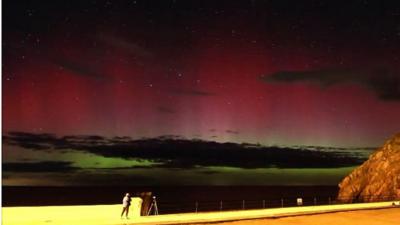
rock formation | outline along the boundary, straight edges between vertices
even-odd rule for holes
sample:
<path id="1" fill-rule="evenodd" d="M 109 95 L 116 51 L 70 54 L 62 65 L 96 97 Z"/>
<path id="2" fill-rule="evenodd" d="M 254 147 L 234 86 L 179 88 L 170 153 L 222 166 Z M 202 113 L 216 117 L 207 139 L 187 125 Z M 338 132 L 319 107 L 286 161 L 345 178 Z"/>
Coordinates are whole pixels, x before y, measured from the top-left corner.
<path id="1" fill-rule="evenodd" d="M 152 202 L 153 200 L 152 196 L 152 192 L 142 192 L 136 195 L 141 198 L 142 198 L 143 201 L 140 215 L 143 216 L 147 216 Z"/>
<path id="2" fill-rule="evenodd" d="M 339 185 L 338 201 L 343 202 L 369 202 L 387 200 L 400 199 L 400 132 L 386 142 L 383 146 L 372 153 L 367 161 L 357 168 L 349 175 L 345 177 Z"/>

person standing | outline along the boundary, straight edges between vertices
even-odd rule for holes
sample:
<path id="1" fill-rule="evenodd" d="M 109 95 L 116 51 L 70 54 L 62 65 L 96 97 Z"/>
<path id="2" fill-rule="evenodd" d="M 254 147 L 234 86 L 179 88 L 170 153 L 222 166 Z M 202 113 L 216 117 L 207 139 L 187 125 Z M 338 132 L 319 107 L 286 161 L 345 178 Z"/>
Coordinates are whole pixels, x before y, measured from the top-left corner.
<path id="1" fill-rule="evenodd" d="M 121 215 L 121 219 L 123 216 L 125 212 L 125 214 L 126 218 L 129 219 L 128 217 L 129 209 L 131 201 L 131 198 L 129 193 L 126 193 L 122 201 L 123 207 Z"/>

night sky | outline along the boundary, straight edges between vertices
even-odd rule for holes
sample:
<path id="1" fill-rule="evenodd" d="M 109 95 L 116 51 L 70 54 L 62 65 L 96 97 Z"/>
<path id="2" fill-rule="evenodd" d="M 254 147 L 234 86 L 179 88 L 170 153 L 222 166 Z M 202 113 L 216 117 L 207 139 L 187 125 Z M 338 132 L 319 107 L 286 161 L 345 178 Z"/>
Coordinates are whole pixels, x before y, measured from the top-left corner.
<path id="1" fill-rule="evenodd" d="M 334 184 L 365 159 L 370 152 L 399 130 L 400 117 L 400 4 L 396 1 L 191 1 L 27 1 L 3 1 L 2 79 L 3 117 L 3 185 L 97 185 L 126 183 L 137 185 L 180 184 L 232 185 L 253 184 L 271 185 L 320 184 Z M 324 164 L 326 158 L 333 163 Z"/>

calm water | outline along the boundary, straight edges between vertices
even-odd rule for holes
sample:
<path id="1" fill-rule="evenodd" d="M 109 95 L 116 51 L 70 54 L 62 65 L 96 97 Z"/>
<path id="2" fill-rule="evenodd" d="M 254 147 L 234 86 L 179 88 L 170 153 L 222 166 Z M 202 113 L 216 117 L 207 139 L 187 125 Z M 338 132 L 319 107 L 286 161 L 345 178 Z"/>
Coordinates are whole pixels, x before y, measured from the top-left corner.
<path id="1" fill-rule="evenodd" d="M 157 196 L 157 203 L 160 213 L 184 212 L 201 211 L 238 209 L 243 208 L 258 208 L 281 207 L 282 203 L 286 206 L 296 205 L 296 198 L 303 198 L 304 205 L 323 204 L 327 204 L 335 199 L 338 189 L 336 186 L 196 186 L 132 187 L 23 187 L 17 187 L 3 186 L 3 206 L 33 206 L 56 205 L 83 205 L 106 204 L 120 204 L 124 193 L 127 192 L 133 193 L 150 191 Z"/>

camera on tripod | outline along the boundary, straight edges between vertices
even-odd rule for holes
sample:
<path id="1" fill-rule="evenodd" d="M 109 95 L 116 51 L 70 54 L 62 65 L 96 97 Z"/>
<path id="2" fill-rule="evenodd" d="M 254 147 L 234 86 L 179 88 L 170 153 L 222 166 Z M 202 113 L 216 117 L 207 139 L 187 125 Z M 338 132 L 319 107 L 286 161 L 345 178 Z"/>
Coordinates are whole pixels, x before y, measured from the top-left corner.
<path id="1" fill-rule="evenodd" d="M 152 202 L 149 209 L 147 213 L 147 215 L 159 215 L 158 210 L 157 202 L 156 200 L 156 196 L 151 197 L 153 198 Z"/>

